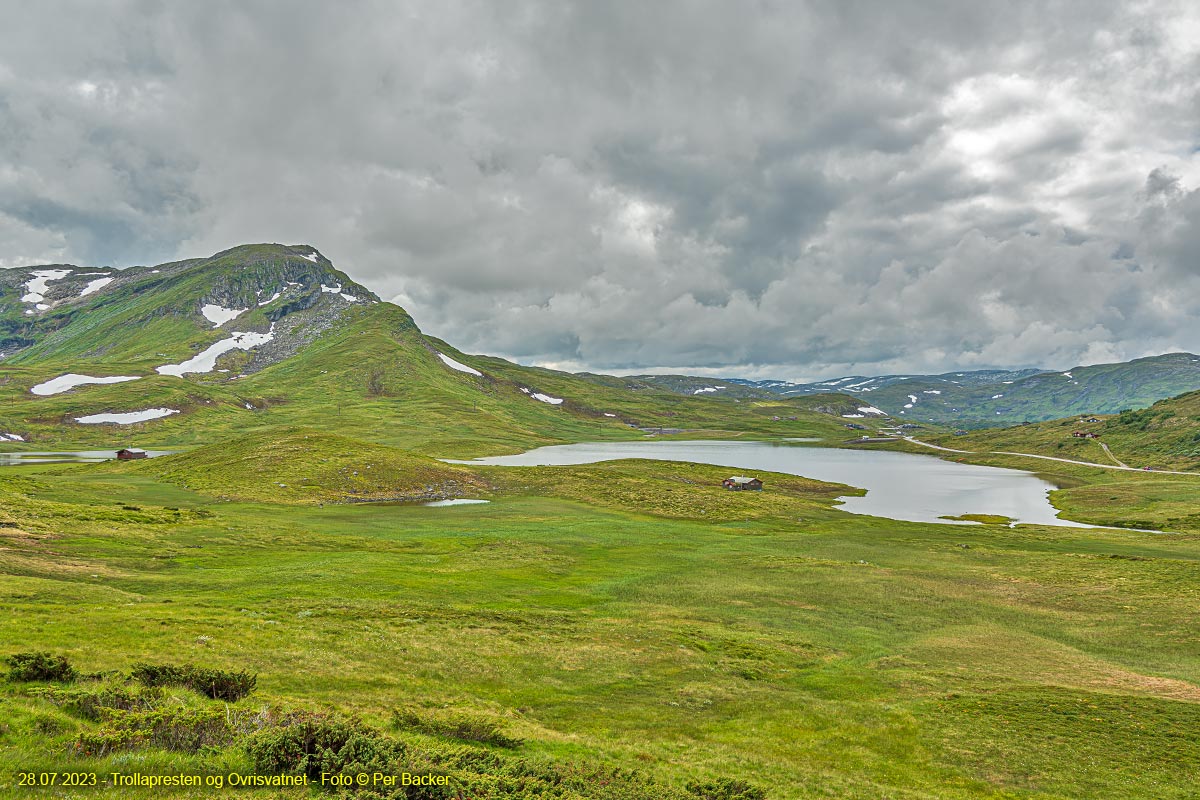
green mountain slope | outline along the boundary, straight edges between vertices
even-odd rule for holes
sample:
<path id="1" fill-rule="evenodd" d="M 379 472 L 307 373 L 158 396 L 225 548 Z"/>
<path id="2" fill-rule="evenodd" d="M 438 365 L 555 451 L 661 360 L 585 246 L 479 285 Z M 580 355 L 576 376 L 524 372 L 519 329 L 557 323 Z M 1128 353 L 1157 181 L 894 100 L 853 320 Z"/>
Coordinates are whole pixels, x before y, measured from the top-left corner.
<path id="1" fill-rule="evenodd" d="M 442 340 L 425 336 L 405 310 L 379 300 L 308 246 L 248 245 L 201 259 L 107 273 L 117 276 L 90 294 L 82 295 L 83 280 L 98 280 L 79 267 L 47 283 L 42 310 L 23 298 L 40 267 L 2 271 L 0 317 L 10 340 L 22 345 L 0 360 L 0 430 L 13 448 L 56 449 L 66 446 L 113 448 L 125 445 L 168 447 L 202 445 L 230 435 L 288 426 L 302 426 L 441 456 L 479 455 L 565 441 L 639 437 L 665 429 L 720 433 L 734 431 L 773 436 L 844 436 L 842 414 L 854 411 L 854 399 L 836 396 L 765 399 L 734 403 L 705 396 L 683 397 L 661 389 L 640 391 L 550 370 L 524 367 L 497 358 L 465 355 Z M 141 412 L 159 417 L 137 421 L 88 422 L 97 415 L 129 415 Z M 81 383 L 67 376 L 122 380 L 116 383 Z"/>
<path id="2" fill-rule="evenodd" d="M 202 347 L 228 337 L 228 331 L 274 332 L 271 347 L 262 349 L 263 362 L 303 341 L 304 331 L 295 329 L 300 321 L 319 327 L 320 320 L 333 321 L 350 305 L 379 303 L 378 297 L 336 269 L 313 248 L 307 246 L 249 245 L 226 250 L 209 258 L 121 270 L 94 270 L 70 266 L 51 268 L 38 267 L 4 270 L 0 283 L 0 336 L 6 344 L 4 365 L 87 362 L 90 366 L 111 363 L 151 370 L 169 360 L 183 360 Z M 49 271 L 64 272 L 71 272 L 48 282 L 43 304 L 27 300 L 30 276 Z M 202 313 L 205 306 L 244 311 L 218 328 Z M 111 281 L 83 295 L 89 283 L 105 272 Z"/>

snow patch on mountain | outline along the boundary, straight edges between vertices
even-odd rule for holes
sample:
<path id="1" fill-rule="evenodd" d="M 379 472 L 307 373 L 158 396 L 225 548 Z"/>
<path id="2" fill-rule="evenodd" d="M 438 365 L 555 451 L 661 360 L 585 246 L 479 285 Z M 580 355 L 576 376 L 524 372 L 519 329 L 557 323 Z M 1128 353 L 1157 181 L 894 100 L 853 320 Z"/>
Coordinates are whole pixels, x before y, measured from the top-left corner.
<path id="1" fill-rule="evenodd" d="M 156 368 L 157 373 L 182 377 L 187 374 L 212 372 L 215 368 L 216 361 L 222 355 L 235 349 L 246 350 L 272 341 L 274 338 L 274 325 L 268 333 L 242 332 L 233 332 L 230 338 L 215 343 L 192 358 L 179 364 L 165 365 Z"/>
<path id="2" fill-rule="evenodd" d="M 314 251 L 307 255 L 301 255 L 300 257 L 307 260 L 311 261 L 313 263 L 317 263 L 318 259 L 318 252 Z"/>
<path id="3" fill-rule="evenodd" d="M 886 416 L 886 412 L 872 406 L 868 406 L 866 407 L 859 407 L 857 410 L 866 414 L 881 415 Z"/>
<path id="4" fill-rule="evenodd" d="M 562 398 L 556 398 L 542 393 L 536 392 L 530 393 L 529 390 L 523 390 L 529 393 L 531 398 L 547 404 L 556 405 L 562 404 L 564 402 Z"/>
<path id="5" fill-rule="evenodd" d="M 68 269 L 53 269 L 49 270 L 34 270 L 31 277 L 25 283 L 27 293 L 21 298 L 22 302 L 40 304 L 36 307 L 42 311 L 49 307 L 43 304 L 44 294 L 48 289 L 48 284 L 53 281 L 60 280 L 70 274 L 72 270 Z"/>
<path id="6" fill-rule="evenodd" d="M 437 354 L 442 361 L 450 368 L 458 371 L 482 377 L 483 373 L 469 366 L 457 361 L 442 353 L 438 352 Z"/>
<path id="7" fill-rule="evenodd" d="M 208 321 L 212 322 L 214 328 L 221 327 L 224 323 L 234 319 L 247 311 L 249 309 L 233 309 L 225 308 L 219 305 L 211 304 L 206 304 L 201 309 L 201 313 Z"/>
<path id="8" fill-rule="evenodd" d="M 89 282 L 80 293 L 80 297 L 84 297 L 94 293 L 113 282 L 114 278 L 108 277 L 104 277 Z"/>
<path id="9" fill-rule="evenodd" d="M 6 438 L 12 441 L 23 442 L 25 441 L 23 437 L 19 435 L 10 433 L 0 433 L 0 438 Z"/>
<path id="10" fill-rule="evenodd" d="M 39 396 L 50 396 L 68 391 L 80 385 L 97 384 L 111 384 L 137 380 L 139 376 L 118 376 L 98 377 L 69 373 L 31 387 L 30 392 Z"/>
<path id="11" fill-rule="evenodd" d="M 151 408 L 141 411 L 118 413 L 104 413 L 75 418 L 76 423 L 87 424 L 113 423 L 118 424 L 132 424 L 161 418 L 180 413 L 179 410 L 164 408 Z"/>

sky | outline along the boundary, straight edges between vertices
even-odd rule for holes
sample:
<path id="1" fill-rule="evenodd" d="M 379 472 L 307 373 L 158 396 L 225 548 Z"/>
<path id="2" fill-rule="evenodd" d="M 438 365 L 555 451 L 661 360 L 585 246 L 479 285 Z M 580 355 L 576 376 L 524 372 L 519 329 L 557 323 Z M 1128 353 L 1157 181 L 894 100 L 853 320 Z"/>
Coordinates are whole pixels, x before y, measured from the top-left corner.
<path id="1" fill-rule="evenodd" d="M 800 380 L 844 375 L 1034 366 L 1056 369 L 1200 347 L 1200 5 L 1193 2 L 972 2 L 935 0 L 508 2 L 37 2 L 0 2 L 0 268 L 48 262 L 125 266 L 207 255 L 244 242 L 310 243 L 359 282 L 410 311 L 423 329 L 463 349 L 574 371 L 665 372 Z"/>

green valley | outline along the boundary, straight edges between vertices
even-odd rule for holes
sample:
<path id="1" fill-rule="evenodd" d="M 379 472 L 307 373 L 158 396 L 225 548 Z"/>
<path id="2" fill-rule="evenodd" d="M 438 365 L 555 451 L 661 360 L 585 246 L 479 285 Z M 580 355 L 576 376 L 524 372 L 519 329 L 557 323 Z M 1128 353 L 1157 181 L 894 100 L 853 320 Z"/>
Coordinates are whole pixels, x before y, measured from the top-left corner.
<path id="1" fill-rule="evenodd" d="M 466 353 L 423 333 L 404 310 L 378 299 L 307 246 L 253 245 L 197 260 L 130 270 L 86 296 L 75 277 L 49 282 L 41 311 L 21 299 L 31 272 L 5 270 L 0 310 L 8 354 L 0 364 L 0 427 L 6 452 L 160 447 L 176 454 L 128 461 L 0 467 L 0 637 L 7 675 L 0 683 L 0 797 L 355 797 L 736 800 L 823 798 L 1188 798 L 1200 761 L 1200 654 L 1194 622 L 1200 574 L 1200 476 L 1104 469 L 1068 461 L 1103 462 L 1102 442 L 1127 463 L 1197 472 L 1195 394 L 1082 424 L 1075 418 L 960 435 L 926 424 L 919 437 L 954 454 L 878 433 L 905 419 L 865 411 L 861 395 L 697 394 L 634 379 L 574 375 Z M 709 438 L 841 447 L 866 434 L 879 447 L 1037 471 L 1056 485 L 1050 499 L 1073 520 L 1108 527 L 1016 526 L 991 515 L 965 515 L 960 526 L 847 514 L 837 501 L 862 489 L 765 471 L 763 492 L 722 489 L 730 468 L 638 458 L 572 466 L 504 467 L 441 462 L 573 442 Z M 187 777 L 195 786 L 118 785 L 114 774 Z M 172 414 L 136 422 L 79 422 L 80 417 L 168 409 Z M 96 786 L 51 785 L 43 775 L 95 775 Z M 230 784 L 229 775 L 276 781 L 263 789 Z M 68 375 L 133 379 L 65 386 Z M 238 334 L 244 337 L 203 364 L 192 361 Z M 453 497 L 489 501 L 450 508 L 424 504 Z M 422 778 L 414 785 L 380 783 L 374 774 Z M 322 775 L 349 777 L 353 785 L 321 784 Z M 1040 462 L 1002 450 L 1068 459 Z"/>

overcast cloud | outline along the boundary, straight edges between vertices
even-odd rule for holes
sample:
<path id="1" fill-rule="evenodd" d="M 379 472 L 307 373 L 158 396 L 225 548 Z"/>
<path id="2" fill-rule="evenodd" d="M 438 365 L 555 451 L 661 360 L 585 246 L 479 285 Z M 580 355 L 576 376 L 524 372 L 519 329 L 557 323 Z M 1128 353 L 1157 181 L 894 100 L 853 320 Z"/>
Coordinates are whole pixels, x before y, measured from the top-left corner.
<path id="1" fill-rule="evenodd" d="M 5 0 L 0 42 L 0 267 L 45 262 L 128 265 L 208 254 L 242 242 L 311 243 L 364 285 L 406 307 L 426 330 L 463 348 L 566 369 L 659 370 L 785 378 L 999 366 L 1063 367 L 1200 347 L 1200 12 L 1195 2 L 1079 3 L 849 2 L 437 2 L 19 3 Z"/>

